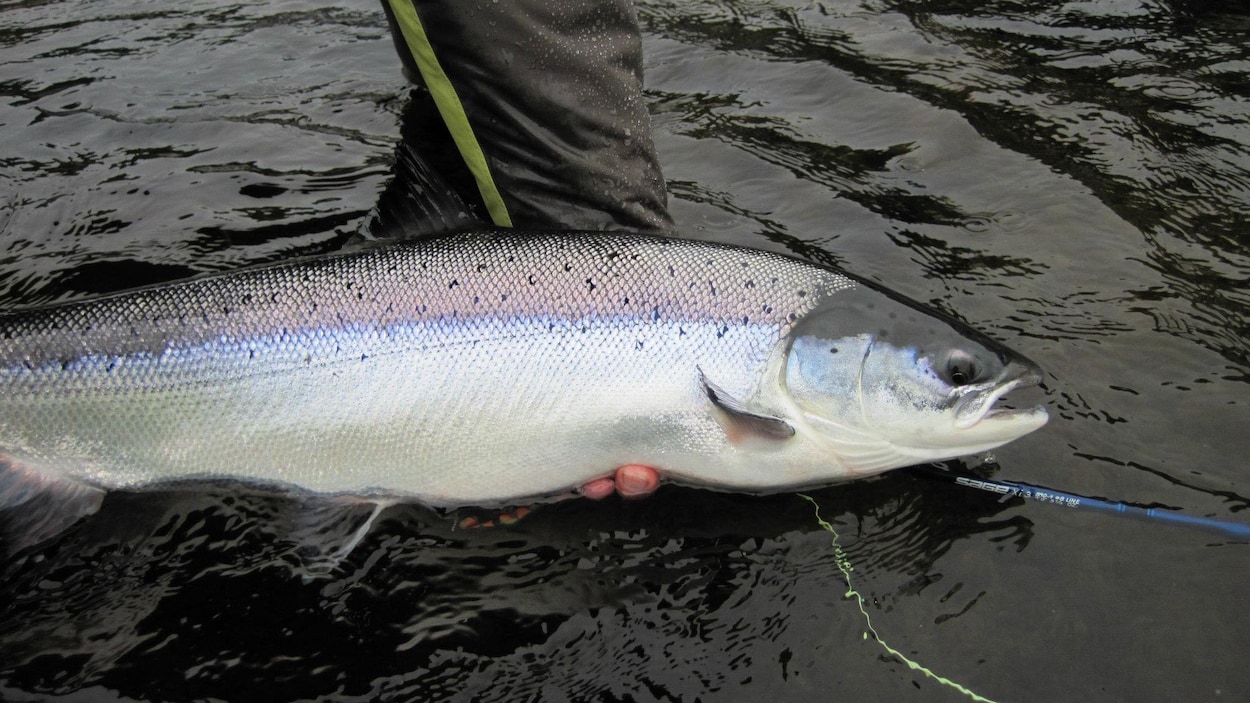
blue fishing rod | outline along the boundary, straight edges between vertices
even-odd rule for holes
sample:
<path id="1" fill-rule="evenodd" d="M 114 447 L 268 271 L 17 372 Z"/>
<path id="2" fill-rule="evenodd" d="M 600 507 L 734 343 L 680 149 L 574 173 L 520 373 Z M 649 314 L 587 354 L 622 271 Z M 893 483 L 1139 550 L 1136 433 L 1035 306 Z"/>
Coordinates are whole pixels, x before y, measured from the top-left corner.
<path id="1" fill-rule="evenodd" d="M 1156 508 L 1144 508 L 1123 503 L 1096 499 L 1046 488 L 1029 485 L 983 478 L 975 475 L 951 471 L 935 465 L 913 467 L 919 473 L 971 488 L 1009 497 L 1019 497 L 1027 500 L 1081 510 L 1115 513 L 1132 517 L 1195 528 L 1242 540 L 1250 539 L 1250 524 L 1193 516 L 1171 510 Z"/>

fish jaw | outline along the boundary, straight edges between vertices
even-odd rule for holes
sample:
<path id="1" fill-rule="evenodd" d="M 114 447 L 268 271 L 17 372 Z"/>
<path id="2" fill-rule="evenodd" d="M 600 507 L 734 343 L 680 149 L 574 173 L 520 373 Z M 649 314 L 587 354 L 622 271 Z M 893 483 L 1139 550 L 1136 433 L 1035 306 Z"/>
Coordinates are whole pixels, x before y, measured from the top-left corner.
<path id="1" fill-rule="evenodd" d="M 927 407 L 910 419 L 910 426 L 900 430 L 904 423 L 889 423 L 897 430 L 888 437 L 889 449 L 880 449 L 880 455 L 853 467 L 857 475 L 868 474 L 895 467 L 947 460 L 990 450 L 1015 440 L 1044 426 L 1049 419 L 1046 409 L 1040 406 L 1018 409 L 999 407 L 998 403 L 1009 393 L 1041 385 L 1041 370 L 1024 358 L 1016 358 L 1009 361 L 992 381 L 958 387 L 949 391 L 946 401 Z M 885 456 L 894 466 L 882 466 Z"/>
<path id="2" fill-rule="evenodd" d="M 972 447 L 964 453 L 976 453 L 1000 446 L 1041 428 L 1048 420 L 1048 413 L 1043 406 L 1016 409 L 999 407 L 997 403 L 1008 394 L 1019 390 L 1040 386 L 1042 379 L 1040 370 L 1029 362 L 1021 360 L 1009 363 L 994 382 L 961 388 L 954 406 L 953 432 L 963 446 Z"/>
<path id="3" fill-rule="evenodd" d="M 846 480 L 871 476 L 897 468 L 947 460 L 988 451 L 1020 438 L 1044 426 L 1048 420 L 1048 413 L 1043 407 L 1025 409 L 1008 409 L 992 408 L 975 424 L 961 429 L 955 428 L 946 415 L 932 418 L 934 424 L 942 427 L 943 431 L 933 431 L 929 423 L 917 419 L 915 433 L 887 437 L 800 411 L 802 419 L 795 422 L 798 435 L 810 443 L 824 448 L 826 480 Z"/>
<path id="4" fill-rule="evenodd" d="M 956 429 L 965 430 L 982 425 L 988 420 L 1008 418 L 1013 419 L 1017 414 L 1036 415 L 1039 410 L 1041 414 L 1041 423 L 1031 429 L 1036 429 L 1046 422 L 1046 413 L 1041 407 L 1019 412 L 994 407 L 996 403 L 1010 392 L 1024 388 L 1039 386 L 1042 380 L 1040 370 L 1029 362 L 1019 361 L 1011 361 L 992 382 L 961 387 L 953 391 Z"/>

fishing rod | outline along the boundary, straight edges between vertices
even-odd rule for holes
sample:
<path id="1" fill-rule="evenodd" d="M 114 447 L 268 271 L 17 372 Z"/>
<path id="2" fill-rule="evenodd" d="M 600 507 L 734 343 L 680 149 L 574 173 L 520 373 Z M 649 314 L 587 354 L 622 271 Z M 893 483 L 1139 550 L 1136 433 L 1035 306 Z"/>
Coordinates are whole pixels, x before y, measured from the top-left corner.
<path id="1" fill-rule="evenodd" d="M 1144 508 L 1119 502 L 1102 500 L 1030 485 L 983 478 L 975 475 L 947 470 L 936 465 L 921 465 L 913 468 L 918 473 L 960 485 L 1006 496 L 1018 497 L 1038 502 L 1081 510 L 1117 513 L 1128 516 L 1174 524 L 1204 530 L 1239 539 L 1250 539 L 1250 524 L 1188 515 L 1171 510 L 1156 508 Z"/>

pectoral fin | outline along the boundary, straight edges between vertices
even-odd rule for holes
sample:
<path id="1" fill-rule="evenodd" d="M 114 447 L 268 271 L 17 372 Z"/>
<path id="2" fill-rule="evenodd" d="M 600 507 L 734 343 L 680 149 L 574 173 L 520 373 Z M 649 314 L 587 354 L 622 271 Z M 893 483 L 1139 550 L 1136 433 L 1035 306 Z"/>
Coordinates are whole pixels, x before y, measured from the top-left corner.
<path id="1" fill-rule="evenodd" d="M 56 477 L 0 455 L 0 552 L 10 556 L 26 548 L 40 543 L 62 532 L 83 517 L 96 512 L 104 496 L 103 490 L 84 484 Z"/>
<path id="2" fill-rule="evenodd" d="M 785 440 L 794 436 L 795 429 L 783 419 L 754 412 L 746 408 L 744 404 L 708 380 L 700 369 L 699 374 L 700 383 L 705 394 L 714 407 L 716 419 L 725 431 L 730 442 L 735 445 L 754 439 L 761 439 L 773 441 Z"/>

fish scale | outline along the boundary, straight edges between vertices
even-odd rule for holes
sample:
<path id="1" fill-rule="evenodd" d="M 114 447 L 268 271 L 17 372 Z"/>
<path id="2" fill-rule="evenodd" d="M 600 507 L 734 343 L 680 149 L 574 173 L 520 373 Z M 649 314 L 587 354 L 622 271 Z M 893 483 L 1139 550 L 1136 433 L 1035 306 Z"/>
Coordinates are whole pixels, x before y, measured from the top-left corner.
<path id="1" fill-rule="evenodd" d="M 657 467 L 671 481 L 726 490 L 768 492 L 868 475 L 896 467 L 987 450 L 1042 426 L 1046 411 L 994 409 L 1004 392 L 1040 381 L 1036 366 L 955 321 L 831 269 L 772 253 L 718 244 L 622 233 L 484 231 L 413 241 L 231 272 L 79 302 L 0 315 L 0 510 L 45 495 L 66 507 L 25 520 L 28 542 L 47 535 L 97 505 L 101 489 L 139 489 L 185 480 L 224 479 L 381 500 L 408 499 L 439 506 L 502 504 L 561 494 L 631 463 Z"/>
<path id="2" fill-rule="evenodd" d="M 133 487 L 177 479 L 230 477 L 291 484 L 317 492 L 416 496 L 436 504 L 483 503 L 554 492 L 603 475 L 621 463 L 722 460 L 728 448 L 697 383 L 700 369 L 733 393 L 752 394 L 784 329 L 826 294 L 851 285 L 842 275 L 763 252 L 635 235 L 548 235 L 489 232 L 288 263 L 0 317 L 0 445 L 8 456 L 31 467 L 105 488 Z"/>

